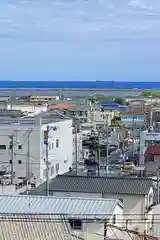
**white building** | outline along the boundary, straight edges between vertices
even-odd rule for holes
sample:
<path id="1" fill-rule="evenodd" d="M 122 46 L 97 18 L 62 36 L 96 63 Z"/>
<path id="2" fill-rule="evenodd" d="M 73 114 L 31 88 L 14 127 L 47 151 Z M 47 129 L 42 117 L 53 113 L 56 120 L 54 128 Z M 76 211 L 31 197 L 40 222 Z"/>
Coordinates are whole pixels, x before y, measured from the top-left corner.
<path id="1" fill-rule="evenodd" d="M 123 202 L 124 210 L 124 226 L 134 230 L 138 230 L 141 233 L 145 231 L 148 233 L 152 233 L 152 229 L 153 211 L 149 208 L 153 203 L 154 199 L 153 188 L 153 181 L 150 179 L 137 178 L 107 177 L 95 177 L 68 175 L 62 175 L 57 177 L 51 182 L 50 189 L 50 194 L 53 194 L 55 196 L 64 196 L 90 198 L 111 199 L 119 199 Z"/>
<path id="2" fill-rule="evenodd" d="M 48 104 L 47 103 L 35 102 L 26 102 L 18 100 L 17 101 L 9 102 L 6 104 L 6 109 L 9 110 L 20 110 L 28 115 L 33 116 L 38 114 L 42 112 L 46 112 L 48 107 Z"/>
<path id="3" fill-rule="evenodd" d="M 149 145 L 158 144 L 160 144 L 160 132 L 148 132 L 148 130 L 144 130 L 146 131 L 142 131 L 140 134 L 140 156 L 139 163 L 143 165 L 144 164 L 145 154 L 146 151 Z"/>
<path id="4" fill-rule="evenodd" d="M 111 223 L 113 226 L 122 227 L 123 221 L 123 204 L 119 200 L 113 199 L 78 198 L 64 197 L 53 197 L 31 196 L 30 197 L 23 195 L 20 196 L 0 196 L 0 203 L 1 201 L 0 210 L 0 214 L 16 214 L 20 216 L 20 214 L 31 214 L 29 215 L 39 214 L 51 216 L 52 214 L 52 220 L 54 215 L 64 216 L 66 221 L 68 221 L 68 227 L 72 236 L 77 236 L 77 239 L 92 240 L 101 240 L 108 237 L 115 239 L 115 235 L 119 238 L 120 231 L 113 228 L 113 230 L 106 226 Z M 44 231 L 47 235 L 47 227 Z"/>
<path id="5" fill-rule="evenodd" d="M 65 117 L 55 112 L 54 113 L 41 118 L 41 116 L 37 116 L 34 118 L 8 119 L 0 119 L 0 169 L 3 170 L 15 172 L 16 177 L 34 176 L 35 180 L 43 182 L 46 178 L 46 159 L 48 155 L 49 169 L 49 177 L 52 178 L 59 174 L 66 173 L 72 165 L 73 142 L 72 127 L 72 120 Z M 44 136 L 47 129 L 48 125 L 50 129 L 48 136 L 48 154 L 46 152 L 47 150 L 46 146 L 44 142 Z M 13 147 L 10 145 L 13 144 Z"/>

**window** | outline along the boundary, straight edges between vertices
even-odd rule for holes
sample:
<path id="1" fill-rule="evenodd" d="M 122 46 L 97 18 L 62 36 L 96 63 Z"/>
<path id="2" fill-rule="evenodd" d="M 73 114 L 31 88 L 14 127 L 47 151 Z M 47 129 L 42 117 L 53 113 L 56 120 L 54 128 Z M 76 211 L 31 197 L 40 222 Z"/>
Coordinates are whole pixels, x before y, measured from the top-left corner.
<path id="1" fill-rule="evenodd" d="M 112 223 L 115 224 L 116 224 L 116 215 L 114 214 L 112 219 Z"/>
<path id="2" fill-rule="evenodd" d="M 22 161 L 20 160 L 18 160 L 18 164 L 22 164 Z"/>
<path id="3" fill-rule="evenodd" d="M 21 150 L 22 149 L 22 145 L 18 145 L 18 149 Z"/>
<path id="4" fill-rule="evenodd" d="M 56 175 L 58 173 L 59 169 L 59 163 L 56 163 Z"/>
<path id="5" fill-rule="evenodd" d="M 6 145 L 0 145 L 0 150 L 6 150 Z"/>
<path id="6" fill-rule="evenodd" d="M 56 148 L 59 148 L 59 139 L 57 139 L 56 142 Z"/>
<path id="7" fill-rule="evenodd" d="M 71 228 L 71 229 L 80 230 L 82 229 L 82 221 L 78 219 L 70 219 L 69 221 Z"/>

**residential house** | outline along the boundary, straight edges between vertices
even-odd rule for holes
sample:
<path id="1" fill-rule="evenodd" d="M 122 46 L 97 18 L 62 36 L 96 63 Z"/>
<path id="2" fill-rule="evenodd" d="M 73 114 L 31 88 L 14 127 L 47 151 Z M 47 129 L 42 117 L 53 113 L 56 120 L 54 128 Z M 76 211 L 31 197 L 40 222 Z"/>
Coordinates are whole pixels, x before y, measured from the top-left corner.
<path id="1" fill-rule="evenodd" d="M 59 239 L 66 239 L 65 236 L 67 233 L 68 237 L 77 236 L 77 239 L 93 240 L 98 240 L 103 239 L 108 237 L 113 238 L 116 234 L 118 238 L 120 233 L 122 235 L 121 231 L 115 229 L 117 227 L 121 228 L 123 225 L 123 206 L 122 202 L 116 199 L 94 198 L 81 198 L 77 197 L 73 198 L 69 197 L 56 197 L 28 196 L 23 195 L 19 196 L 0 196 L 0 214 L 3 215 L 7 214 L 8 215 L 15 214 L 20 221 L 23 215 L 27 214 L 24 218 L 27 222 L 29 221 L 27 217 L 28 215 L 34 219 L 34 214 L 36 217 L 35 222 L 44 221 L 48 222 L 48 227 L 44 222 L 44 225 L 36 226 L 33 220 L 33 225 L 29 224 L 28 228 L 25 230 L 28 234 L 31 229 L 29 228 L 35 226 L 36 229 L 32 228 L 32 236 L 39 231 L 41 231 L 41 234 L 38 239 L 44 239 L 45 237 L 48 240 L 47 235 L 52 236 L 54 240 L 58 238 L 54 238 L 54 225 L 49 222 L 54 220 L 55 224 L 60 224 L 64 226 L 63 218 L 68 226 L 68 230 L 62 232 L 62 238 L 60 237 Z M 5 223 L 0 223 L 0 225 L 5 227 L 0 229 L 0 234 L 6 232 L 6 230 Z M 17 227 L 12 223 L 15 228 L 14 231 L 18 234 L 17 228 L 21 226 L 19 223 Z M 114 234 L 112 229 L 107 226 L 112 225 L 114 230 Z M 19 234 L 25 234 L 21 228 Z M 9 235 L 14 233 L 12 232 L 7 234 Z M 61 216 L 58 218 L 55 216 Z M 17 239 L 20 239 L 17 235 Z M 67 238 L 68 240 L 73 238 Z M 45 236 L 44 238 L 41 236 Z"/>
<path id="2" fill-rule="evenodd" d="M 152 223 L 153 211 L 148 209 L 153 203 L 153 183 L 152 179 L 141 178 L 107 177 L 96 177 L 68 175 L 60 175 L 51 181 L 50 186 L 50 194 L 56 196 L 62 196 L 94 198 L 119 199 L 123 202 L 124 206 L 124 219 L 125 224 L 129 222 L 131 229 L 138 229 L 143 232 L 146 230 L 146 232 L 150 232 L 152 229 Z M 34 194 L 44 194 L 45 186 L 41 186 Z"/>
<path id="3" fill-rule="evenodd" d="M 134 128 L 142 129 L 145 126 L 147 118 L 146 114 L 143 112 L 122 112 L 120 113 L 121 123 L 124 125 L 128 127 L 133 129 Z"/>
<path id="4" fill-rule="evenodd" d="M 24 239 L 31 240 L 39 240 L 43 239 L 52 240 L 84 240 L 81 238 L 79 239 L 78 237 L 71 234 L 71 228 L 70 230 L 69 225 L 66 221 L 63 216 L 57 215 L 51 215 L 47 214 L 47 215 L 34 214 L 30 214 L 27 212 L 24 214 L 15 214 L 12 209 L 10 213 L 11 214 L 0 214 L 0 236 L 3 236 L 2 239 L 9 240 L 26 240 Z"/>
<path id="5" fill-rule="evenodd" d="M 41 102 L 35 101 L 29 101 L 19 100 L 15 100 L 13 101 L 9 101 L 6 106 L 6 109 L 9 110 L 18 110 L 23 112 L 24 114 L 28 115 L 33 116 L 42 112 L 46 112 L 48 108 L 48 104 L 46 102 L 40 101 Z"/>
<path id="6" fill-rule="evenodd" d="M 105 119 L 107 119 L 108 123 L 108 125 L 111 125 L 112 119 L 115 119 L 113 118 L 119 116 L 120 112 L 119 105 L 120 107 L 120 104 L 113 102 L 104 102 L 106 103 L 102 103 L 101 106 L 101 112 L 102 112 Z"/>
<path id="7" fill-rule="evenodd" d="M 43 101 L 43 102 L 46 101 L 47 102 L 53 100 L 59 100 L 59 96 L 46 95 L 40 94 L 42 95 L 37 95 L 31 94 L 33 95 L 24 96 L 24 100 L 25 99 L 29 101 L 38 101 L 36 102 Z"/>
<path id="8" fill-rule="evenodd" d="M 140 164 L 144 164 L 147 161 L 155 161 L 159 159 L 160 153 L 159 149 L 160 143 L 160 132 L 156 131 L 152 131 L 144 130 L 146 131 L 141 131 L 140 136 L 140 161 L 139 159 Z"/>

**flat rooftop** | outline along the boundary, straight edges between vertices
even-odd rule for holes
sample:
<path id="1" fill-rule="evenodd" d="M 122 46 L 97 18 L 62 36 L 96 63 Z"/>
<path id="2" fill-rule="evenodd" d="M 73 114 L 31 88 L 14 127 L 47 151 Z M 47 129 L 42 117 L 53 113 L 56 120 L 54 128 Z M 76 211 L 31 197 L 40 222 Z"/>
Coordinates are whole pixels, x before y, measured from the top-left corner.
<path id="1" fill-rule="evenodd" d="M 37 115 L 33 117 L 26 117 L 18 118 L 6 117 L 0 118 L 0 124 L 4 124 L 8 125 L 12 124 L 13 125 L 15 124 L 20 125 L 24 124 L 29 125 L 38 125 L 54 123 L 63 121 L 71 119 L 68 116 L 64 115 L 60 112 L 56 111 L 50 112 L 44 112 Z"/>

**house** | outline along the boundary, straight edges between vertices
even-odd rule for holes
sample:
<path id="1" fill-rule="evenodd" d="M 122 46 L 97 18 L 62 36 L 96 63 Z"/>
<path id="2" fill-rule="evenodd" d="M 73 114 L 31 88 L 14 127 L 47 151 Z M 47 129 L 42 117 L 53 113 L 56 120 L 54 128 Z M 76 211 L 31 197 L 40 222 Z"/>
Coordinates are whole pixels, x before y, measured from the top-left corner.
<path id="1" fill-rule="evenodd" d="M 124 205 L 124 223 L 129 222 L 132 229 L 139 229 L 140 232 L 145 230 L 148 232 L 152 229 L 151 222 L 153 215 L 152 211 L 149 211 L 149 206 L 153 204 L 153 182 L 151 179 L 141 178 L 107 177 L 96 177 L 68 175 L 59 175 L 51 181 L 50 186 L 50 195 L 59 196 L 81 197 L 92 198 L 98 198 L 105 199 L 103 198 L 112 199 L 121 199 Z M 34 194 L 45 194 L 45 186 L 40 186 Z"/>
<path id="2" fill-rule="evenodd" d="M 0 196 L 0 215 L 7 215 L 14 214 L 20 217 L 26 214 L 31 216 L 38 215 L 38 220 L 42 219 L 51 220 L 58 223 L 58 222 L 63 223 L 62 218 L 68 223 L 68 228 L 70 235 L 79 237 L 80 239 L 91 240 L 95 240 L 104 239 L 104 237 L 108 237 L 112 238 L 121 233 L 122 234 L 119 230 L 114 229 L 114 226 L 121 228 L 123 225 L 123 204 L 117 199 L 87 198 L 73 197 L 58 197 L 28 196 L 23 195 L 21 196 Z M 46 223 L 46 229 L 43 227 L 44 235 L 50 234 L 46 232 L 53 230 L 48 228 Z M 107 228 L 108 225 L 113 225 L 114 233 L 113 233 L 112 229 Z M 61 216 L 61 218 L 54 218 L 54 216 Z M 37 228 L 32 232 L 37 231 Z M 107 232 L 104 234 L 105 230 Z M 24 217 L 27 218 L 27 216 Z"/>
<path id="3" fill-rule="evenodd" d="M 33 116 L 42 112 L 46 112 L 48 108 L 48 105 L 46 101 L 32 101 L 16 100 L 12 100 L 14 101 L 9 101 L 6 105 L 6 110 L 17 110 L 21 111 L 27 115 Z"/>
<path id="4" fill-rule="evenodd" d="M 25 99 L 29 101 L 35 101 L 39 102 L 40 101 L 44 101 L 42 102 L 47 101 L 45 102 L 52 100 L 59 100 L 59 96 L 47 95 L 42 95 L 44 94 L 38 95 L 33 95 L 35 94 L 32 95 L 24 96 L 24 100 Z"/>
<path id="5" fill-rule="evenodd" d="M 37 183 L 41 183 L 46 180 L 47 172 L 47 159 L 48 157 L 49 169 L 49 178 L 53 178 L 59 173 L 63 173 L 68 172 L 68 170 L 72 165 L 73 142 L 72 125 L 72 120 L 56 111 L 52 111 L 54 112 L 44 113 L 36 116 L 32 118 L 6 118 L 0 119 L 0 152 L 1 156 L 0 161 L 0 170 L 2 170 L 11 173 L 18 178 L 33 178 Z M 50 129 L 47 135 L 47 127 Z"/>
<path id="6" fill-rule="evenodd" d="M 28 214 L 28 212 L 24 214 L 17 214 L 17 215 L 13 212 L 14 213 L 6 214 L 0 214 L 0 236 L 3 236 L 2 239 L 9 240 L 39 240 L 43 239 L 52 240 L 83 240 L 82 238 L 80 239 L 78 237 L 71 234 L 68 222 L 67 223 L 63 216 L 55 215 L 50 215 Z"/>
<path id="7" fill-rule="evenodd" d="M 143 165 L 145 162 L 146 161 L 150 160 L 155 161 L 159 158 L 160 154 L 159 148 L 160 144 L 160 132 L 156 131 L 152 131 L 150 132 L 147 130 L 143 131 L 141 131 L 140 136 L 140 158 L 139 163 Z"/>
<path id="8" fill-rule="evenodd" d="M 136 128 L 141 128 L 145 125 L 147 118 L 146 114 L 143 112 L 121 112 L 120 114 L 121 122 L 123 125 L 133 128 L 133 127 Z"/>

